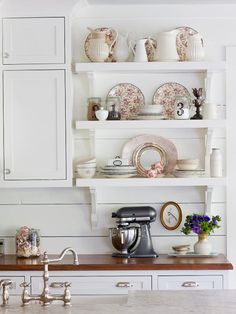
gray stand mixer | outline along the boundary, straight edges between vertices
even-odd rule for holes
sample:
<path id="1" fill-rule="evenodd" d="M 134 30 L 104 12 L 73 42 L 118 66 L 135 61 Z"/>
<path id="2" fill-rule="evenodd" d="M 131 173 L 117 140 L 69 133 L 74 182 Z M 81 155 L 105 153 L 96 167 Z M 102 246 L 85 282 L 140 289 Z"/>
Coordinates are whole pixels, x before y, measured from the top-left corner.
<path id="1" fill-rule="evenodd" d="M 158 257 L 158 254 L 154 251 L 150 231 L 150 222 L 155 221 L 156 217 L 156 213 L 155 209 L 149 206 L 141 206 L 139 207 L 125 207 L 121 208 L 116 212 L 112 212 L 112 218 L 116 218 L 117 227 L 113 228 L 110 228 L 110 237 L 112 241 L 113 246 L 119 251 L 112 254 L 112 256 L 117 257 Z"/>

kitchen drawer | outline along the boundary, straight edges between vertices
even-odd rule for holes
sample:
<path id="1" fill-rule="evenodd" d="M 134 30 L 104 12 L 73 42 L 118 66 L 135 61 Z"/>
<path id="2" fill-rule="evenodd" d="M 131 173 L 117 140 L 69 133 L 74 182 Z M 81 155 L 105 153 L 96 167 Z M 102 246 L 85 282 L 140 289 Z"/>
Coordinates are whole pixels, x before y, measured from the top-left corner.
<path id="1" fill-rule="evenodd" d="M 12 286 L 10 288 L 10 296 L 15 295 L 20 295 L 22 292 L 22 288 L 20 286 L 21 283 L 25 281 L 25 277 L 23 276 L 0 276 L 0 280 L 7 279 L 13 280 L 12 281 Z"/>
<path id="2" fill-rule="evenodd" d="M 206 289 L 222 289 L 223 287 L 223 279 L 221 275 L 209 276 L 208 275 L 202 276 L 188 276 L 183 275 L 179 276 L 158 276 L 158 289 L 163 290 L 192 290 L 201 289 L 199 290 Z"/>
<path id="3" fill-rule="evenodd" d="M 54 288 L 56 283 L 65 282 L 71 282 L 72 284 L 70 290 L 72 294 L 77 295 L 92 295 L 115 294 L 127 294 L 129 290 L 151 290 L 152 286 L 151 281 L 151 276 L 92 276 L 55 276 L 51 276 L 50 279 L 51 293 L 56 294 L 60 294 L 64 292 L 64 288 Z M 35 294 L 41 293 L 43 286 L 43 281 L 41 277 L 32 276 L 31 281 L 32 293 Z"/>

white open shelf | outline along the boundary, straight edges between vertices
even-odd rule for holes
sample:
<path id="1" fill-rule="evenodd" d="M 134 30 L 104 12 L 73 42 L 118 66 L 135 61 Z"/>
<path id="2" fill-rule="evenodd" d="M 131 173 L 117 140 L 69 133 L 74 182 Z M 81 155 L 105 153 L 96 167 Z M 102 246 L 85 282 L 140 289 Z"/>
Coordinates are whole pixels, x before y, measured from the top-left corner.
<path id="1" fill-rule="evenodd" d="M 226 120 L 127 120 L 111 121 L 108 120 L 104 121 L 76 121 L 76 129 L 80 130 L 87 129 L 121 129 L 119 128 L 127 129 L 144 128 L 142 129 L 165 128 L 222 128 L 226 127 Z"/>
<path id="2" fill-rule="evenodd" d="M 223 186 L 227 183 L 225 178 L 202 178 L 197 177 L 193 178 L 129 178 L 123 179 L 93 178 L 89 179 L 77 178 L 76 181 L 76 187 L 88 187 L 92 188 L 105 187 L 135 187 L 139 186 L 144 187 L 152 186 L 153 187 L 157 186 L 158 187 L 189 186 L 208 186 L 212 187 L 219 186 Z"/>
<path id="3" fill-rule="evenodd" d="M 145 62 L 141 63 L 135 62 L 116 62 L 108 63 L 104 62 L 98 63 L 93 62 L 85 63 L 76 63 L 74 67 L 75 73 L 80 73 L 103 72 L 129 72 L 127 73 L 134 72 L 143 72 L 147 73 L 150 72 L 154 73 L 163 72 L 176 72 L 180 73 L 185 72 L 194 72 L 217 71 L 222 71 L 226 70 L 226 62 L 222 61 L 212 62 L 205 61 L 203 62 Z"/>

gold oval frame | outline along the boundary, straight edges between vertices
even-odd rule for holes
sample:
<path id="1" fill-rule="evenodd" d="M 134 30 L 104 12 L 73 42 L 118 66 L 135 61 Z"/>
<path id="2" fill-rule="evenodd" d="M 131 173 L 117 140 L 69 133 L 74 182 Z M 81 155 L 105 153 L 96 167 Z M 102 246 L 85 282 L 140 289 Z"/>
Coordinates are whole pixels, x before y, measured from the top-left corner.
<path id="1" fill-rule="evenodd" d="M 167 160 L 165 151 L 158 145 L 154 143 L 145 143 L 145 144 L 138 146 L 136 150 L 134 152 L 132 157 L 133 165 L 136 167 L 137 171 L 138 174 L 143 177 L 147 177 L 147 172 L 146 174 L 147 169 L 144 168 L 141 164 L 140 160 L 142 155 L 144 151 L 153 149 L 158 152 L 161 158 L 161 162 L 163 163 L 164 167 L 164 169 L 167 164 Z"/>
<path id="2" fill-rule="evenodd" d="M 178 228 L 182 221 L 182 211 L 180 207 L 176 202 L 170 201 L 166 203 L 162 206 L 160 213 L 160 220 L 162 225 L 168 230 L 174 230 Z M 173 227 L 170 227 L 165 223 L 164 218 L 164 212 L 169 205 L 172 205 L 177 209 L 178 213 L 178 219 L 176 223 Z"/>

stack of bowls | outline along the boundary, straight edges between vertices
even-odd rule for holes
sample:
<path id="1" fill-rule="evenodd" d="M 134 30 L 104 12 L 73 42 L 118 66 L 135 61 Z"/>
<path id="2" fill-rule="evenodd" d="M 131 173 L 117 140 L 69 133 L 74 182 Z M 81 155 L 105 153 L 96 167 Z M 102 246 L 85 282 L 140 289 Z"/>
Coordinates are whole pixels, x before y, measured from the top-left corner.
<path id="1" fill-rule="evenodd" d="M 190 249 L 190 245 L 179 245 L 177 246 L 173 246 L 172 248 L 175 252 L 177 254 L 181 255 L 185 255 Z"/>
<path id="2" fill-rule="evenodd" d="M 199 159 L 180 159 L 179 161 L 178 159 L 176 164 L 178 169 L 175 170 L 173 174 L 174 174 L 174 176 L 179 178 L 183 178 L 188 177 L 186 178 L 195 177 L 201 177 L 205 175 L 205 171 L 202 169 L 197 169 L 199 164 Z"/>
<path id="3" fill-rule="evenodd" d="M 92 178 L 96 173 L 96 158 L 88 160 L 78 163 L 76 166 L 76 171 L 79 177 L 84 178 Z"/>

